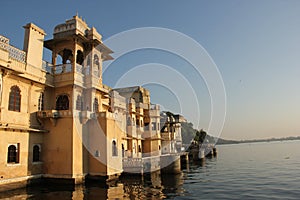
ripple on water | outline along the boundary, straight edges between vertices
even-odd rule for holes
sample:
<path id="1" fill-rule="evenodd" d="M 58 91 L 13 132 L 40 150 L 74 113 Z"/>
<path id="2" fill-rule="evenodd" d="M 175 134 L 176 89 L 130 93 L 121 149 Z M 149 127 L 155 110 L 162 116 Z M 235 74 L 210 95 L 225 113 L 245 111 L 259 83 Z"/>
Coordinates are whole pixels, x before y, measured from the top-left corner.
<path id="1" fill-rule="evenodd" d="M 299 141 L 292 142 L 269 143 L 259 144 L 247 144 L 218 146 L 218 157 L 204 160 L 205 162 L 196 164 L 190 163 L 189 168 L 184 170 L 182 174 L 174 175 L 156 174 L 153 176 L 147 176 L 143 178 L 139 178 L 128 176 L 121 179 L 114 185 L 111 186 L 89 185 L 77 187 L 51 187 L 43 185 L 16 190 L 8 192 L 0 193 L 0 199 L 53 199 L 57 200 L 72 199 L 151 199 L 299 199 L 300 193 L 300 180 L 299 171 L 300 161 Z"/>

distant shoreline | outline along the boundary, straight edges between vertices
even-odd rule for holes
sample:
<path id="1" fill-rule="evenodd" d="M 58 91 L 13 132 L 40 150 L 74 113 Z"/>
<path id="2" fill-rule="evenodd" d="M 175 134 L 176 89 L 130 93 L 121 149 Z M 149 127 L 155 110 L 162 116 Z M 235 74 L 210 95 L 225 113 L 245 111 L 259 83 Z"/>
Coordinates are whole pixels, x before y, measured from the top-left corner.
<path id="1" fill-rule="evenodd" d="M 244 140 L 239 140 L 241 141 L 233 140 L 227 140 L 219 138 L 216 144 L 217 145 L 235 144 L 250 143 L 257 143 L 266 142 L 283 141 L 287 141 L 300 140 L 300 136 L 298 136 L 296 137 L 277 138 L 263 139 Z"/>

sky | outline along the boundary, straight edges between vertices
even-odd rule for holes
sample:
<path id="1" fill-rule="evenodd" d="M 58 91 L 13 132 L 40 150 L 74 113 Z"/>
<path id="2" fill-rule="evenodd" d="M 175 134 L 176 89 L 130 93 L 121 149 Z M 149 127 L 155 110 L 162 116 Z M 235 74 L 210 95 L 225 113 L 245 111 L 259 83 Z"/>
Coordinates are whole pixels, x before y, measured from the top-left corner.
<path id="1" fill-rule="evenodd" d="M 219 136 L 226 139 L 245 139 L 299 136 L 300 132 L 300 38 L 300 1 L 294 0 L 242 0 L 211 1 L 192 0 L 186 1 L 172 0 L 161 0 L 143 1 L 139 0 L 125 1 L 98 1 L 65 0 L 39 1 L 1 0 L 0 34 L 9 38 L 12 45 L 22 49 L 24 32 L 22 26 L 31 21 L 47 32 L 46 40 L 51 39 L 54 27 L 77 14 L 84 18 L 89 26 L 94 26 L 102 35 L 103 41 L 108 43 L 113 36 L 125 31 L 148 27 L 155 27 L 180 33 L 202 46 L 204 50 L 199 58 L 206 53 L 216 67 L 224 84 L 227 101 L 223 102 L 226 106 L 226 115 L 223 129 Z M 207 83 L 206 77 L 201 76 L 189 61 L 179 56 L 174 52 L 170 52 L 159 49 L 144 49 L 129 52 L 117 58 L 102 75 L 104 83 L 111 86 L 115 86 L 141 69 L 149 74 L 142 79 L 152 79 L 156 81 L 147 81 L 131 78 L 130 84 L 135 85 L 141 84 L 151 91 L 151 102 L 160 104 L 163 109 L 182 114 L 198 128 L 209 129 L 212 122 L 212 109 L 218 110 L 218 105 L 214 105 L 211 94 L 208 88 L 212 82 Z M 186 81 L 192 89 L 180 90 L 182 86 L 180 81 Z M 155 35 L 145 34 L 145 40 L 155 39 Z M 186 50 L 186 54 L 193 55 L 199 52 Z M 178 46 L 184 49 L 187 44 L 179 42 Z M 112 48 L 117 55 L 119 47 Z M 128 46 L 135 43 L 131 42 Z M 165 82 L 161 84 L 160 80 Z"/>

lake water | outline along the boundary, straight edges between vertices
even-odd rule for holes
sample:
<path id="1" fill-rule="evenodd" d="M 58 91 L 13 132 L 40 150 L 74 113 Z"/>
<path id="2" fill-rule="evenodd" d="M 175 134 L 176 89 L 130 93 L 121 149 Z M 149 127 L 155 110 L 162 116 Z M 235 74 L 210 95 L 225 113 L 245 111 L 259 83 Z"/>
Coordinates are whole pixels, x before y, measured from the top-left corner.
<path id="1" fill-rule="evenodd" d="M 300 199 L 300 141 L 286 141 L 282 142 L 256 143 L 231 145 L 218 145 L 218 156 L 205 160 L 205 162 L 191 163 L 183 169 L 183 173 L 176 175 L 167 175 L 156 173 L 143 177 L 135 176 L 124 176 L 117 182 L 109 186 L 94 182 L 84 186 L 69 187 L 65 186 L 54 186 L 40 185 L 23 189 L 0 193 L 0 199 L 41 199 L 45 200 L 50 199 L 60 200 L 67 199 L 166 199 Z"/>

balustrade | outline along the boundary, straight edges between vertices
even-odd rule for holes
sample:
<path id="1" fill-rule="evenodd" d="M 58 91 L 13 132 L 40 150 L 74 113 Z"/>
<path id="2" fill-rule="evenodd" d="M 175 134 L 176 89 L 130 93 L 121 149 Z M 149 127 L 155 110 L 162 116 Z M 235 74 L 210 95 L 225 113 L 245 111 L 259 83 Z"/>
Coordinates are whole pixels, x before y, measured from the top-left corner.
<path id="1" fill-rule="evenodd" d="M 9 39 L 5 37 L 0 35 L 0 48 L 9 52 L 9 58 L 12 59 L 16 60 L 20 62 L 25 63 L 26 61 L 26 52 L 19 49 L 10 45 L 9 44 Z"/>

